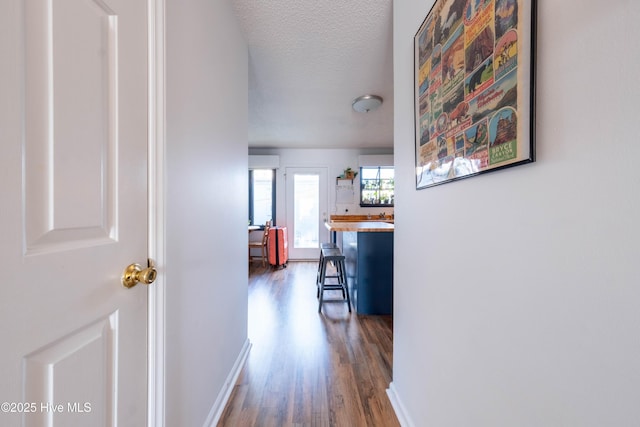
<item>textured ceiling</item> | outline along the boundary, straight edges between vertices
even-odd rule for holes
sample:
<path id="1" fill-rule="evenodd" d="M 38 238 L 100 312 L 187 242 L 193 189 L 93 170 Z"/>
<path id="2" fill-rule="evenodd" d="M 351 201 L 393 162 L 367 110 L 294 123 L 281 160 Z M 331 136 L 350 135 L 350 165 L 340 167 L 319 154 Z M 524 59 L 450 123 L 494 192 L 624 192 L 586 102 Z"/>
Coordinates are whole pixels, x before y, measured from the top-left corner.
<path id="1" fill-rule="evenodd" d="M 352 148 L 393 146 L 392 0 L 232 0 L 237 15 L 249 46 L 249 147 Z M 380 95 L 384 100 L 381 107 L 369 113 L 357 113 L 350 107 L 354 98 L 366 94 Z"/>

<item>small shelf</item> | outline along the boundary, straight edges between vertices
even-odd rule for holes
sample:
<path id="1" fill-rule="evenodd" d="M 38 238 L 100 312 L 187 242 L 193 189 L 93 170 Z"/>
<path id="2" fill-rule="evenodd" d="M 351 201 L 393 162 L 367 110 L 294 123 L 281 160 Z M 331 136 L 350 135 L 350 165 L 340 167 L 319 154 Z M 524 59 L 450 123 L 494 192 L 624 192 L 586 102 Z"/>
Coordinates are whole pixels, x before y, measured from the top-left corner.
<path id="1" fill-rule="evenodd" d="M 350 178 L 346 178 L 336 177 L 336 204 L 351 204 L 355 203 L 355 196 L 356 192 L 354 184 L 354 179 Z"/>
<path id="2" fill-rule="evenodd" d="M 351 181 L 352 185 L 355 178 L 344 178 L 336 177 L 336 185 L 337 185 L 339 181 Z"/>

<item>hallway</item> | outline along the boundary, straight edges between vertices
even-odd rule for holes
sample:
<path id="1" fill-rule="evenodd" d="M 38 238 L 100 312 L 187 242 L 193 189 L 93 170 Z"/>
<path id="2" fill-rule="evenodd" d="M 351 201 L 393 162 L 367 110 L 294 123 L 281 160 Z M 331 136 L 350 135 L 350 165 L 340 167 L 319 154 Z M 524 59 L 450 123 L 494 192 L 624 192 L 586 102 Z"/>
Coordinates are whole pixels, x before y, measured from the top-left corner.
<path id="1" fill-rule="evenodd" d="M 218 425 L 239 427 L 258 426 L 378 426 L 391 427 L 399 425 L 386 394 L 386 389 L 391 381 L 392 353 L 392 319 L 388 316 L 357 316 L 354 311 L 350 316 L 344 303 L 325 303 L 321 316 L 317 312 L 316 291 L 314 287 L 317 264 L 313 262 L 290 262 L 287 269 L 273 270 L 254 261 L 249 270 L 249 310 L 248 333 L 252 347 L 246 363 Z"/>

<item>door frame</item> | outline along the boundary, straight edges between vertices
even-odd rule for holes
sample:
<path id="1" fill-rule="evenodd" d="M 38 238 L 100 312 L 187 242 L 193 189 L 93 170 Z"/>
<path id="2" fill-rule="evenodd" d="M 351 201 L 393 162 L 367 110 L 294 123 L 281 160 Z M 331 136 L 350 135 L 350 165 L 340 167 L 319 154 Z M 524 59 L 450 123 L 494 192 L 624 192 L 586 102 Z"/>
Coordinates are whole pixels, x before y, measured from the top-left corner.
<path id="1" fill-rule="evenodd" d="M 147 0 L 148 14 L 148 148 L 148 249 L 149 257 L 155 261 L 159 273 L 154 284 L 148 288 L 148 297 L 147 346 L 148 350 L 147 361 L 147 427 L 164 427 L 165 423 L 165 308 L 165 284 L 164 267 L 166 258 L 165 245 L 165 179 L 166 132 L 165 55 L 165 0 Z"/>

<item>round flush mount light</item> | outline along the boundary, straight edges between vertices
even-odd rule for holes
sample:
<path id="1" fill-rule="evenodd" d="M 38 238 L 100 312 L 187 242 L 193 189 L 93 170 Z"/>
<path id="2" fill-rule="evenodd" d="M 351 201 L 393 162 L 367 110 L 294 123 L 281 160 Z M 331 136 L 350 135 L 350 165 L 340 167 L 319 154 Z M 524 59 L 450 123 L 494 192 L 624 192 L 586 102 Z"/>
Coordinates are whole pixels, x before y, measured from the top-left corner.
<path id="1" fill-rule="evenodd" d="M 379 107 L 382 103 L 383 99 L 379 96 L 375 95 L 364 95 L 355 99 L 352 104 L 352 107 L 355 111 L 363 113 L 367 113 L 374 110 Z"/>

